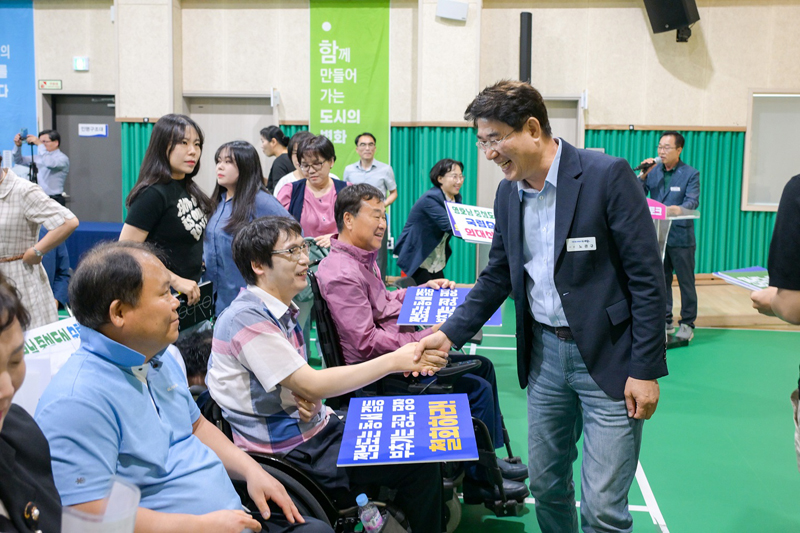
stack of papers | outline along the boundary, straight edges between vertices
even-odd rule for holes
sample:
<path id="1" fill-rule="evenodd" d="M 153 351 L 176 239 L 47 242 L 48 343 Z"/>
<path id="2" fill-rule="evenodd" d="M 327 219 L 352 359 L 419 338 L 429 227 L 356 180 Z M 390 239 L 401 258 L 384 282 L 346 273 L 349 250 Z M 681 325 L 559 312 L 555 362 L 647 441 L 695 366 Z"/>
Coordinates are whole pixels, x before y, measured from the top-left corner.
<path id="1" fill-rule="evenodd" d="M 715 272 L 713 274 L 723 279 L 727 282 L 753 291 L 767 288 L 769 284 L 768 270 L 759 266 L 754 266 L 745 268 L 725 271 Z"/>

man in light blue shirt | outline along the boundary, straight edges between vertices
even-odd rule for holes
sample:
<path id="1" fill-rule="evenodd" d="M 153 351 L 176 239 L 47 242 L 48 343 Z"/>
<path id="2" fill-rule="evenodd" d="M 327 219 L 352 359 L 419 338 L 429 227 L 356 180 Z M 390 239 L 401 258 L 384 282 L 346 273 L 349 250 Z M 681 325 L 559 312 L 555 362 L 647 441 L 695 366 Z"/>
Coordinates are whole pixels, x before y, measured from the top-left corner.
<path id="1" fill-rule="evenodd" d="M 303 520 L 282 485 L 203 417 L 191 398 L 186 380 L 175 360 L 162 356 L 167 346 L 178 338 L 178 301 L 170 292 L 168 272 L 151 247 L 143 243 L 117 242 L 102 244 L 90 251 L 78 266 L 69 289 L 73 311 L 81 327 L 81 345 L 53 379 L 38 404 L 35 417 L 50 445 L 54 477 L 63 505 L 94 514 L 102 513 L 113 475 L 140 487 L 141 499 L 136 519 L 137 531 L 243 531 L 246 527 L 260 532 L 262 525 L 243 511 L 240 500 L 228 476 L 246 481 L 249 494 L 266 520 L 270 515 L 267 502 L 272 499 L 287 516 L 272 518 L 265 526 L 277 532 Z M 303 525 L 318 531 L 331 531 L 315 522 Z"/>
<path id="2" fill-rule="evenodd" d="M 40 186 L 49 196 L 65 206 L 64 191 L 64 186 L 69 170 L 69 159 L 60 149 L 60 134 L 55 130 L 43 130 L 38 137 L 34 135 L 29 135 L 23 140 L 19 134 L 15 135 L 14 142 L 15 146 L 12 152 L 14 163 L 29 166 L 32 160 L 36 165 L 38 170 L 37 180 Z M 45 148 L 40 154 L 32 157 L 22 155 L 21 148 L 23 141 L 31 145 L 35 145 Z"/>
<path id="3" fill-rule="evenodd" d="M 355 139 L 356 149 L 361 161 L 346 166 L 343 175 L 343 180 L 352 184 L 366 183 L 375 187 L 383 193 L 385 199 L 384 203 L 387 208 L 398 199 L 397 186 L 395 180 L 393 170 L 390 166 L 374 159 L 376 148 L 376 138 L 370 133 L 364 132 Z M 382 273 L 386 273 L 388 249 L 388 238 L 391 227 L 391 220 L 387 212 L 387 230 L 384 234 L 382 244 L 377 257 L 378 267 Z"/>

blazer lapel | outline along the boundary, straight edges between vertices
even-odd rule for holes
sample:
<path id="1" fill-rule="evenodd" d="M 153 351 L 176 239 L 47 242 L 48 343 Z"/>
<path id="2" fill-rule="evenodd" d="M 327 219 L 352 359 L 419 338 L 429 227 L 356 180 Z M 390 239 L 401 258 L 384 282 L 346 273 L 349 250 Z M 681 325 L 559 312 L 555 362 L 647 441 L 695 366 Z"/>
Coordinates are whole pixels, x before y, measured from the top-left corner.
<path id="1" fill-rule="evenodd" d="M 564 248 L 566 239 L 573 220 L 582 182 L 577 178 L 581 175 L 582 170 L 577 149 L 560 139 L 563 144 L 561 158 L 557 180 L 554 250 L 554 264 L 556 264 Z"/>

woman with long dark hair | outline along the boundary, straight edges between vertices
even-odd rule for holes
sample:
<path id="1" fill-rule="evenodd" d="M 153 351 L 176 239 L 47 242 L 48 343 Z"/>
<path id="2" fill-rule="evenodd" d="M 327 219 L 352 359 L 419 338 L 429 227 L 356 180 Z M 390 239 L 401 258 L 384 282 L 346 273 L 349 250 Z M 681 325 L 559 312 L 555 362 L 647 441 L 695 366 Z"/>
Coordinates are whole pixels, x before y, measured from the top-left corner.
<path id="1" fill-rule="evenodd" d="M 199 300 L 200 292 L 197 284 L 202 277 L 203 236 L 208 216 L 214 211 L 212 202 L 193 181 L 193 177 L 198 173 L 204 138 L 202 131 L 192 119 L 184 115 L 168 114 L 159 119 L 155 125 L 140 170 L 139 179 L 127 198 L 128 213 L 119 240 L 153 243 L 163 251 L 166 259 L 165 263 L 171 274 L 170 284 L 174 290 L 187 296 L 190 306 Z"/>
<path id="2" fill-rule="evenodd" d="M 46 533 L 58 533 L 61 529 L 61 501 L 54 482 L 48 442 L 32 417 L 18 405 L 12 405 L 12 399 L 23 383 L 26 371 L 24 356 L 24 332 L 30 323 L 30 316 L 21 301 L 19 294 L 0 272 L 0 480 L 0 531 L 20 532 L 39 531 Z"/>
<path id="3" fill-rule="evenodd" d="M 266 185 L 269 192 L 273 191 L 278 180 L 284 176 L 294 171 L 295 167 L 288 153 L 288 147 L 290 140 L 279 127 L 274 125 L 261 129 L 260 134 L 263 151 L 267 157 L 276 157 L 270 169 Z"/>
<path id="4" fill-rule="evenodd" d="M 264 189 L 262 181 L 262 169 L 257 151 L 251 144 L 244 141 L 231 141 L 220 146 L 215 155 L 217 184 L 213 193 L 214 213 L 210 218 L 206 230 L 203 258 L 206 268 L 204 279 L 212 282 L 217 296 L 215 311 L 217 316 L 226 308 L 246 284 L 233 260 L 231 248 L 233 238 L 240 229 L 254 219 L 266 216 L 290 216 L 277 200 Z"/>
<path id="5" fill-rule="evenodd" d="M 430 280 L 444 278 L 443 270 L 452 252 L 449 243 L 452 233 L 445 202 L 461 203 L 462 198 L 459 192 L 464 182 L 463 163 L 450 159 L 442 159 L 434 165 L 430 172 L 429 177 L 433 186 L 419 198 L 412 208 L 400 237 L 395 245 L 394 252 L 398 257 L 397 265 L 412 278 L 418 286 Z"/>

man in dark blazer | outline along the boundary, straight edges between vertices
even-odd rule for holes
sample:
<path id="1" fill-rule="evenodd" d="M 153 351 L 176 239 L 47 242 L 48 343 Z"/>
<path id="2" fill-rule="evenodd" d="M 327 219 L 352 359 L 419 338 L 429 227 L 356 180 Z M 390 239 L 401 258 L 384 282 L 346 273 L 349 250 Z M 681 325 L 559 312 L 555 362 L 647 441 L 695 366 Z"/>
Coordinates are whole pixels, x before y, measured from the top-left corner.
<path id="1" fill-rule="evenodd" d="M 684 137 L 677 131 L 667 131 L 662 134 L 658 146 L 658 152 L 661 162 L 650 167 L 641 177 L 646 195 L 649 192 L 651 198 L 668 206 L 666 214 L 677 216 L 683 214 L 685 210 L 695 210 L 699 205 L 700 186 L 699 179 L 699 171 L 681 161 L 680 156 L 685 143 Z M 671 225 L 663 261 L 666 284 L 666 332 L 673 333 L 672 320 L 673 316 L 672 281 L 673 273 L 677 274 L 681 298 L 681 317 L 676 337 L 682 340 L 691 340 L 693 336 L 694 324 L 697 314 L 697 297 L 694 274 L 696 245 L 693 220 L 674 220 Z M 648 159 L 641 163 L 655 163 L 655 159 Z"/>
<path id="2" fill-rule="evenodd" d="M 515 302 L 517 331 L 517 364 L 520 387 L 528 388 L 530 490 L 536 500 L 537 519 L 543 532 L 578 531 L 571 466 L 577 457 L 576 443 L 583 431 L 584 437 L 580 512 L 584 531 L 630 531 L 632 526 L 627 497 L 637 467 L 643 422 L 654 413 L 659 397 L 658 378 L 666 375 L 665 336 L 662 325 L 665 302 L 663 271 L 655 231 L 643 193 L 627 161 L 575 148 L 552 135 L 542 96 L 526 82 L 503 81 L 483 90 L 466 110 L 466 118 L 477 126 L 478 147 L 503 170 L 505 179 L 498 187 L 494 206 L 496 225 L 488 263 L 466 301 L 437 332 L 421 340 L 418 349 L 434 346 L 446 349 L 463 345 L 511 294 Z"/>

